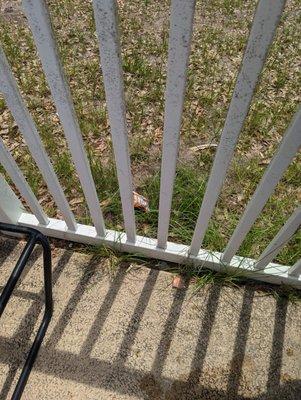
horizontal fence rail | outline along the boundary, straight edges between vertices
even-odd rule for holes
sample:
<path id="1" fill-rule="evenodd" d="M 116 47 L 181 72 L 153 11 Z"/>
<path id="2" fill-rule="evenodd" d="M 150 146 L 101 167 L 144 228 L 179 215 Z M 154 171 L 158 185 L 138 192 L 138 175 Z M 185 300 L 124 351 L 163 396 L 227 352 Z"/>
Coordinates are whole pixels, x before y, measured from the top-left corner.
<path id="1" fill-rule="evenodd" d="M 256 271 L 256 261 L 249 258 L 236 256 L 232 259 L 230 264 L 226 265 L 221 262 L 222 253 L 202 250 L 195 256 L 188 257 L 189 246 L 168 242 L 165 249 L 162 249 L 157 246 L 157 240 L 150 238 L 137 235 L 135 244 L 133 244 L 127 241 L 126 234 L 108 229 L 105 238 L 98 236 L 94 227 L 78 224 L 78 228 L 76 232 L 68 231 L 64 230 L 64 222 L 56 219 L 50 218 L 50 222 L 46 228 L 39 225 L 37 220 L 33 215 L 26 213 L 22 213 L 18 220 L 19 224 L 30 227 L 36 228 L 50 236 L 58 238 L 86 244 L 98 245 L 102 244 L 113 248 L 119 251 L 123 251 L 179 264 L 188 264 L 212 269 L 216 271 L 226 273 L 228 271 L 236 275 L 277 284 L 285 283 L 297 286 L 301 286 L 301 276 L 296 277 L 288 274 L 290 267 L 281 265 L 274 263 L 269 263 L 267 267 L 261 271 Z"/>
<path id="2" fill-rule="evenodd" d="M 283 247 L 300 227 L 301 219 L 301 206 L 297 207 L 257 260 L 239 256 L 237 253 L 246 236 L 261 213 L 281 178 L 301 147 L 301 109 L 297 111 L 280 144 L 241 217 L 223 252 L 212 252 L 201 248 L 241 132 L 248 114 L 253 95 L 279 22 L 285 4 L 285 0 L 260 0 L 257 7 L 216 154 L 190 245 L 177 244 L 168 241 L 173 192 L 178 156 L 181 126 L 196 0 L 171 0 L 169 41 L 166 84 L 157 239 L 136 235 L 133 188 L 126 114 L 126 108 L 117 13 L 118 9 L 116 0 L 92 0 L 100 60 L 120 193 L 125 232 L 118 232 L 106 228 L 69 87 L 58 51 L 46 1 L 23 0 L 22 4 L 64 132 L 94 226 L 77 223 L 47 154 L 44 149 L 39 133 L 21 95 L 4 52 L 0 47 L 0 90 L 57 205 L 64 219 L 48 218 L 4 142 L 0 137 L 0 161 L 22 198 L 33 214 L 26 212 L 19 198 L 0 174 L 0 221 L 14 223 L 38 229 L 47 236 L 95 245 L 103 244 L 120 250 L 177 263 L 186 263 L 224 272 L 229 272 L 277 284 L 286 283 L 301 288 L 301 259 L 292 266 L 280 265 L 272 262 Z"/>

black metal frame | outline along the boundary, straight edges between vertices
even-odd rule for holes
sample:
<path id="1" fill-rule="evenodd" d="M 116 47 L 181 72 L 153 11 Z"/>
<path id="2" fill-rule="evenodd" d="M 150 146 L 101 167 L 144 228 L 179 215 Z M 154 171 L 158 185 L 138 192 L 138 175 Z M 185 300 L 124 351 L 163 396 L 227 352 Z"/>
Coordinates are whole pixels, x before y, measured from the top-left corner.
<path id="1" fill-rule="evenodd" d="M 27 235 L 28 239 L 27 243 L 21 255 L 0 296 L 0 318 L 24 269 L 29 258 L 36 244 L 40 244 L 43 249 L 44 286 L 45 294 L 45 310 L 43 318 L 32 346 L 26 360 L 12 397 L 12 400 L 17 400 L 21 398 L 24 389 L 46 332 L 48 326 L 51 319 L 53 310 L 52 287 L 51 255 L 51 251 L 49 243 L 46 237 L 37 230 L 30 228 L 12 225 L 4 223 L 0 223 L 0 231 L 2 231 L 23 234 Z"/>

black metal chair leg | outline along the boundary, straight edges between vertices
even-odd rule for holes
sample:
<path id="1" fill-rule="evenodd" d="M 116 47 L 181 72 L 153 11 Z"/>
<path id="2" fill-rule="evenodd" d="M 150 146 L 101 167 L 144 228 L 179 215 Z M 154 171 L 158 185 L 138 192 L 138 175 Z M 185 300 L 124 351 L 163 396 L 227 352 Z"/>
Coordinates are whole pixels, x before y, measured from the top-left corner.
<path id="1" fill-rule="evenodd" d="M 53 310 L 52 287 L 51 253 L 50 245 L 46 237 L 36 230 L 31 228 L 16 226 L 8 224 L 0 223 L 0 231 L 19 233 L 27 235 L 29 239 L 7 283 L 0 296 L 0 318 L 18 281 L 34 248 L 37 243 L 41 244 L 43 248 L 44 287 L 45 291 L 45 310 L 44 315 L 33 344 L 30 350 L 18 381 L 11 400 L 16 400 L 20 399 L 36 358 L 51 318 Z"/>

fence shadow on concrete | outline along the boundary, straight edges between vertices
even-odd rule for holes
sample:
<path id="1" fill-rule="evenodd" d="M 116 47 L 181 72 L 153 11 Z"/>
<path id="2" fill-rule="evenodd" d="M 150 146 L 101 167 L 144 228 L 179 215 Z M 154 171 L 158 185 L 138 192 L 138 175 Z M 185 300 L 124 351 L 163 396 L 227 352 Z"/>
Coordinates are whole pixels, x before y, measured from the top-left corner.
<path id="1" fill-rule="evenodd" d="M 66 306 L 41 349 L 40 354 L 34 369 L 45 374 L 80 383 L 96 388 L 102 388 L 116 393 L 137 396 L 138 398 L 171 400 L 190 399 L 235 399 L 246 400 L 250 397 L 241 396 L 239 389 L 255 291 L 253 287 L 245 286 L 237 329 L 233 334 L 235 338 L 232 359 L 229 370 L 227 390 L 216 390 L 202 385 L 203 370 L 216 313 L 218 308 L 222 287 L 217 285 L 210 288 L 197 338 L 189 374 L 183 380 L 167 378 L 162 372 L 170 349 L 186 295 L 186 290 L 178 290 L 174 292 L 172 302 L 163 326 L 157 350 L 151 369 L 147 371 L 129 366 L 127 362 L 132 349 L 143 316 L 147 307 L 159 274 L 158 270 L 150 269 L 141 292 L 134 307 L 128 311 L 131 316 L 118 351 L 111 362 L 98 359 L 91 354 L 93 347 L 98 339 L 126 276 L 126 268 L 120 268 L 114 278 L 100 306 L 79 353 L 75 354 L 55 348 L 75 312 L 96 271 L 97 261 L 94 256 L 84 268 L 82 275 Z M 14 295 L 20 298 L 34 300 L 12 338 L 0 337 L 0 363 L 9 365 L 5 381 L 0 394 L 0 399 L 6 399 L 21 366 L 24 361 L 24 355 L 30 346 L 29 339 L 33 331 L 37 319 L 43 309 L 43 291 L 34 296 L 28 292 L 17 289 Z M 287 308 L 287 300 L 279 299 L 276 304 L 272 348 L 269 354 L 269 368 L 266 392 L 252 399 L 262 400 L 273 399 L 297 399 L 301 391 L 301 381 L 291 381 L 283 385 L 280 381 L 280 377 Z M 54 287 L 73 254 L 66 250 L 55 264 L 53 276 Z M 35 252 L 36 257 L 40 254 Z"/>

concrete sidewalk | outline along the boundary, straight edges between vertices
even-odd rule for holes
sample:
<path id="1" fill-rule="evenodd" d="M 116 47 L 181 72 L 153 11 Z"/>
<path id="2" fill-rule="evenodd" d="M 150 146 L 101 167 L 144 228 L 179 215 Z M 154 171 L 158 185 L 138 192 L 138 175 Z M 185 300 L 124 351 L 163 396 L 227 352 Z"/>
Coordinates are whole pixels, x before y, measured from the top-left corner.
<path id="1" fill-rule="evenodd" d="M 23 400 L 48 399 L 122 400 L 147 399 L 156 400 L 207 399 L 301 399 L 301 307 L 256 291 L 252 286 L 243 286 L 236 288 L 209 286 L 201 290 L 196 296 L 192 296 L 192 287 L 187 290 L 176 290 L 171 287 L 171 274 L 134 265 L 128 270 L 129 265 L 121 266 L 113 278 L 109 276 L 106 269 L 95 257 L 61 249 L 53 249 L 53 274 L 55 309 L 53 319 L 24 393 Z M 1 319 L 0 332 L 0 399 L 9 399 L 25 356 L 41 319 L 43 311 L 41 252 L 37 248 L 30 264 Z M 0 238 L 0 285 L 3 285 L 19 255 L 23 244 L 16 241 Z"/>

